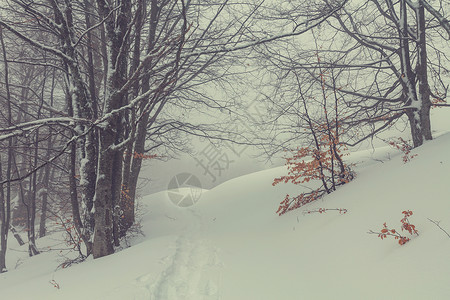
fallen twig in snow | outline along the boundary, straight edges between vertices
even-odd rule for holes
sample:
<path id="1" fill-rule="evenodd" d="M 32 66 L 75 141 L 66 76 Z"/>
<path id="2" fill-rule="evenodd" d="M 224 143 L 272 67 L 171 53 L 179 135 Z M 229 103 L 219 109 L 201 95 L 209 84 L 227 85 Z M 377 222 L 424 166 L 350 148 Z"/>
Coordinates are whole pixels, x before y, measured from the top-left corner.
<path id="1" fill-rule="evenodd" d="M 439 225 L 440 223 L 440 221 L 435 221 L 428 218 L 428 220 L 434 224 L 440 229 L 450 238 L 450 234 L 443 228 Z"/>
<path id="2" fill-rule="evenodd" d="M 343 214 L 347 213 L 347 209 L 338 208 L 330 209 L 324 208 L 320 208 L 316 210 L 307 210 L 303 211 L 303 214 L 320 213 L 325 213 L 327 211 L 337 211 L 341 214 Z"/>

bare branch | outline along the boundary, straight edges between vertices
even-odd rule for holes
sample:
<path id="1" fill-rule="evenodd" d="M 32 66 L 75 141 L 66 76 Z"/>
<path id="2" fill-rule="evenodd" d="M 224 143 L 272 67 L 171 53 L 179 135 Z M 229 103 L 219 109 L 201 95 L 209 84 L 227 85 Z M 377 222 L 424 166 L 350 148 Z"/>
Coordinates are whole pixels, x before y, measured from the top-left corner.
<path id="1" fill-rule="evenodd" d="M 428 220 L 434 224 L 441 230 L 450 238 L 450 234 L 443 228 L 440 225 L 440 221 L 435 221 L 431 219 L 428 218 Z"/>

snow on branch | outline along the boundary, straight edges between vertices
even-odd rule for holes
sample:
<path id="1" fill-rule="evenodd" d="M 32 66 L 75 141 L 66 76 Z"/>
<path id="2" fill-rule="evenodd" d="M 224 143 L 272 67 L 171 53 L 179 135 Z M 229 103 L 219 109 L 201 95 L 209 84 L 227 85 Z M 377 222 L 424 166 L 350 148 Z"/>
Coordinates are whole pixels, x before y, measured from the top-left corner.
<path id="1" fill-rule="evenodd" d="M 449 41 L 450 39 L 450 24 L 448 20 L 440 13 L 435 9 L 425 0 L 419 0 L 424 6 L 426 10 L 432 14 L 439 22 L 442 28 L 444 28 L 445 29 L 449 36 Z"/>
<path id="2" fill-rule="evenodd" d="M 82 123 L 90 123 L 90 121 L 85 119 L 70 117 L 59 117 L 55 118 L 50 118 L 40 119 L 28 122 L 21 123 L 16 125 L 5 128 L 0 128 L 0 133 L 2 132 L 6 134 L 0 136 L 0 142 L 14 136 L 20 135 L 27 131 L 30 131 L 43 126 L 57 125 L 61 125 L 65 126 L 75 122 Z"/>
<path id="3" fill-rule="evenodd" d="M 55 48 L 44 45 L 24 35 L 6 23 L 0 20 L 0 26 L 2 26 L 15 35 L 21 39 L 38 48 L 42 50 L 53 54 L 59 57 L 68 62 L 73 62 L 73 58 L 70 57 L 65 54 L 61 51 Z"/>

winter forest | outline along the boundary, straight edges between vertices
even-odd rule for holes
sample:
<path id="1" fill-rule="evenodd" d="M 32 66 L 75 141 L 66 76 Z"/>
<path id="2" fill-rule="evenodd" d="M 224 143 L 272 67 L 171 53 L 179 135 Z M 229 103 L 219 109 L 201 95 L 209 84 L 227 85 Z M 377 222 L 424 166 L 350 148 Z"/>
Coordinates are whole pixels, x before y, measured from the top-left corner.
<path id="1" fill-rule="evenodd" d="M 450 2 L 446 0 L 103 0 L 0 0 L 0 299 L 8 299 L 142 299 L 450 299 L 450 219 L 449 186 L 450 112 L 447 98 L 450 81 Z M 386 291 L 367 291 L 379 279 Z M 346 231 L 350 236 L 336 242 Z M 372 275 L 359 275 L 373 269 Z"/>

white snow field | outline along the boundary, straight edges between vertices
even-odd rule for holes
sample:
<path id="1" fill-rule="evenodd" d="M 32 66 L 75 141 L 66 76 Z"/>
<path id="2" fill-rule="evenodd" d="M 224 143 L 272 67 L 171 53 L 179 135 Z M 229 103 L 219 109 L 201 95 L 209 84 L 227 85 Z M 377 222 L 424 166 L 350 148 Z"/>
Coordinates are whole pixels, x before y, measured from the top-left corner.
<path id="1" fill-rule="evenodd" d="M 347 159 L 356 163 L 357 179 L 324 198 L 280 217 L 274 214 L 286 193 L 293 195 L 301 192 L 303 187 L 286 184 L 272 185 L 273 179 L 286 173 L 284 167 L 266 170 L 233 179 L 203 193 L 196 205 L 185 208 L 176 206 L 169 199 L 166 191 L 143 197 L 144 213 L 142 224 L 145 236 L 132 239 L 132 246 L 110 256 L 55 271 L 56 266 L 61 262 L 57 251 L 47 252 L 26 260 L 26 248 L 18 246 L 12 237 L 8 257 L 9 272 L 0 275 L 0 300 L 55 299 L 116 299 L 193 300 L 210 299 L 243 300 L 314 299 L 377 300 L 426 299 L 441 300 L 450 299 L 450 238 L 427 218 L 440 222 L 440 226 L 450 232 L 450 134 L 444 134 L 414 151 L 418 155 L 405 165 L 400 155 L 388 147 L 354 153 Z M 403 210 L 413 210 L 410 220 L 420 233 L 403 246 L 391 237 L 383 240 L 367 231 L 381 231 L 383 223 L 400 231 Z M 325 213 L 303 214 L 307 210 L 313 210 L 319 208 L 343 208 L 349 211 L 342 215 L 333 210 Z M 36 242 L 41 249 L 51 244 L 56 237 L 49 237 Z"/>

